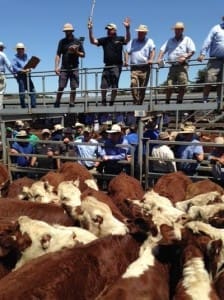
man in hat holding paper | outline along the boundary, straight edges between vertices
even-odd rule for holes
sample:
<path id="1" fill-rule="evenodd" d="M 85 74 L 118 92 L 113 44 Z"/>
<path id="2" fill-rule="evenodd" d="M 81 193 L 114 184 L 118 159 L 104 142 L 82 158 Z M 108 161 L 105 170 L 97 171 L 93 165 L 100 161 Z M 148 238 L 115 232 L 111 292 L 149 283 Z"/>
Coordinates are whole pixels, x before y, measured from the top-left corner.
<path id="1" fill-rule="evenodd" d="M 117 26 L 112 23 L 107 24 L 105 28 L 107 31 L 107 36 L 98 39 L 93 36 L 93 24 L 90 20 L 88 23 L 89 35 L 90 44 L 91 43 L 98 46 L 103 46 L 104 58 L 104 62 L 105 66 L 102 75 L 101 83 L 101 87 L 102 105 L 107 105 L 106 95 L 109 88 L 112 88 L 110 103 L 110 105 L 113 105 L 117 94 L 117 90 L 123 63 L 122 55 L 123 53 L 123 46 L 129 42 L 130 38 L 130 21 L 127 17 L 123 23 L 126 29 L 126 36 L 117 36 Z"/>
<path id="2" fill-rule="evenodd" d="M 155 54 L 155 45 L 152 39 L 146 37 L 149 28 L 145 25 L 138 25 L 140 26 L 136 29 L 137 33 L 137 37 L 129 42 L 126 47 L 125 58 L 125 65 L 128 65 L 128 60 L 129 60 L 131 71 L 131 90 L 134 104 L 142 104 L 145 97 L 145 93 L 146 89 L 149 79 L 151 67 Z"/>
<path id="3" fill-rule="evenodd" d="M 16 44 L 16 53 L 13 59 L 13 71 L 15 74 L 16 79 L 18 84 L 19 92 L 20 104 L 22 108 L 26 108 L 27 106 L 25 102 L 25 91 L 27 90 L 29 94 L 31 103 L 31 107 L 34 108 L 36 107 L 36 94 L 34 85 L 30 74 L 31 70 L 30 68 L 26 68 L 26 65 L 29 60 L 29 58 L 25 50 L 25 45 L 20 42 Z"/>
<path id="4" fill-rule="evenodd" d="M 158 65 L 161 65 L 164 55 L 167 54 L 169 64 L 171 65 L 169 71 L 167 80 L 166 101 L 167 104 L 170 103 L 171 96 L 175 85 L 179 85 L 178 90 L 177 103 L 182 103 L 188 81 L 188 61 L 196 51 L 195 45 L 193 41 L 190 37 L 184 35 L 183 33 L 185 28 L 184 23 L 178 21 L 172 28 L 174 31 L 175 36 L 169 39 L 163 44 L 161 48 L 157 59 Z"/>

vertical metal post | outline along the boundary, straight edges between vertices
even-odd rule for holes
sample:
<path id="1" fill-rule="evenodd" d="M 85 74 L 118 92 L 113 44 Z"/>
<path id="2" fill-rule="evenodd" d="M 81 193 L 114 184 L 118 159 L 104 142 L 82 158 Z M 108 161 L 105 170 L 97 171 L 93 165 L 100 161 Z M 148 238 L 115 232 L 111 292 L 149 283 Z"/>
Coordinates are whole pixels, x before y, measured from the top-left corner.
<path id="1" fill-rule="evenodd" d="M 137 118 L 138 131 L 139 137 L 138 154 L 138 162 L 139 178 L 140 182 L 142 182 L 143 165 L 143 123 L 140 117 Z"/>
<path id="2" fill-rule="evenodd" d="M 45 76 L 42 76 L 42 87 L 43 99 L 43 103 L 42 103 L 45 107 L 46 103 L 46 95 L 45 80 Z"/>
<path id="3" fill-rule="evenodd" d="M 224 87 L 224 63 L 223 61 L 222 70 L 222 75 L 221 80 L 222 84 L 221 82 L 220 98 L 220 107 L 222 110 L 223 106 L 223 101 Z"/>
<path id="4" fill-rule="evenodd" d="M 7 150 L 9 151 L 9 149 L 7 149 L 6 141 L 6 135 L 5 122 L 2 121 L 2 117 L 0 115 L 0 121 L 1 131 L 2 151 L 2 156 L 3 164 L 7 165 Z"/>
<path id="5" fill-rule="evenodd" d="M 83 95 L 83 81 L 84 83 L 83 77 L 84 73 L 83 75 L 83 59 L 81 56 L 80 60 L 81 72 L 80 76 L 81 74 L 81 79 L 80 77 L 81 81 L 81 98 Z M 86 37 L 81 36 L 79 39 L 82 45 L 83 45 L 85 38 Z"/>

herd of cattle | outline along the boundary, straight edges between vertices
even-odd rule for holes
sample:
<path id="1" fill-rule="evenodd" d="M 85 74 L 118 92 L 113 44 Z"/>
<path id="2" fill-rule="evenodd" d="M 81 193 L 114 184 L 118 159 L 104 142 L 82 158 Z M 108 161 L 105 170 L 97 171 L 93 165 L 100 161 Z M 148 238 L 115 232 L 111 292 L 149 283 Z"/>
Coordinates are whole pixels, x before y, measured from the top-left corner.
<path id="1" fill-rule="evenodd" d="M 161 177 L 152 189 L 145 191 L 138 180 L 124 173 L 117 175 L 109 183 L 107 192 L 99 190 L 97 184 L 87 169 L 74 162 L 67 162 L 56 172 L 51 171 L 37 181 L 25 177 L 6 184 L 8 176 L 6 168 L 0 164 L 0 179 L 2 195 L 0 201 L 0 300 L 19 299 L 74 300 L 155 300 L 224 299 L 224 191 L 222 187 L 209 180 L 194 182 L 181 172 L 171 173 Z"/>

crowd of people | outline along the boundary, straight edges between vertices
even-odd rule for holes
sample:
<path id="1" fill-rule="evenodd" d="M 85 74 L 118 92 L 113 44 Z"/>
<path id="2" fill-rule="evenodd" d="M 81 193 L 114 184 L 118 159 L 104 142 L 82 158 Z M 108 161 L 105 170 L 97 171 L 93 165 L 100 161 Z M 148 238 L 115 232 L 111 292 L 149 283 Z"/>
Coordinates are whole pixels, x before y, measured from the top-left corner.
<path id="1" fill-rule="evenodd" d="M 7 137 L 13 137 L 17 140 L 10 144 L 10 153 L 13 154 L 12 161 L 20 167 L 34 167 L 40 169 L 40 173 L 36 172 L 35 176 L 41 176 L 51 169 L 54 170 L 60 169 L 63 163 L 67 161 L 76 161 L 85 167 L 91 172 L 98 172 L 104 174 L 111 174 L 116 175 L 123 171 L 130 173 L 130 165 L 128 162 L 133 161 L 136 171 L 138 166 L 138 156 L 140 137 L 138 131 L 137 124 L 133 123 L 128 126 L 124 122 L 117 123 L 107 122 L 100 124 L 97 128 L 94 121 L 91 127 L 78 121 L 73 126 L 64 128 L 61 124 L 55 124 L 52 130 L 45 128 L 37 135 L 33 133 L 29 123 L 17 120 L 13 129 L 7 129 L 8 134 Z M 158 123 L 158 117 L 152 117 L 144 123 L 142 151 L 143 163 L 149 160 L 149 167 L 148 172 L 152 172 L 164 174 L 172 172 L 181 171 L 190 176 L 197 175 L 200 164 L 205 160 L 210 161 L 214 178 L 218 181 L 224 181 L 224 139 L 220 136 L 215 138 L 214 142 L 219 145 L 213 148 L 210 153 L 206 154 L 200 141 L 200 135 L 196 132 L 196 128 L 192 122 L 187 122 L 181 126 L 180 130 L 176 132 L 172 132 L 167 129 L 160 129 Z M 15 177 L 17 178 L 25 175 L 16 172 Z M 16 154 L 24 154 L 21 156 L 16 156 Z M 175 144 L 168 141 L 175 141 Z"/>
<path id="2" fill-rule="evenodd" d="M 129 18 L 125 18 L 123 24 L 126 31 L 124 36 L 117 34 L 117 24 L 110 23 L 105 26 L 107 33 L 104 37 L 96 38 L 93 33 L 93 23 L 90 19 L 88 23 L 89 40 L 91 44 L 102 47 L 103 51 L 103 60 L 104 66 L 101 79 L 101 86 L 102 105 L 107 105 L 107 91 L 111 88 L 111 94 L 109 105 L 113 105 L 116 99 L 120 76 L 123 66 L 130 66 L 131 74 L 130 86 L 134 104 L 142 104 L 144 100 L 152 65 L 154 63 L 161 67 L 163 66 L 164 58 L 167 57 L 166 61 L 170 66 L 167 79 L 166 98 L 166 103 L 170 103 L 172 93 L 176 85 L 178 89 L 177 103 L 182 103 L 188 82 L 188 70 L 189 66 L 188 61 L 196 53 L 196 47 L 194 41 L 188 36 L 184 34 L 185 26 L 183 22 L 177 22 L 172 28 L 174 31 L 174 36 L 168 39 L 159 49 L 157 59 L 156 56 L 156 46 L 153 39 L 147 36 L 149 30 L 147 25 L 141 24 L 136 28 L 137 38 L 131 38 L 130 27 L 131 22 Z M 74 36 L 75 29 L 72 24 L 67 23 L 62 27 L 65 37 L 59 40 L 56 52 L 55 61 L 55 72 L 58 77 L 58 88 L 54 105 L 56 107 L 60 107 L 62 93 L 70 80 L 70 89 L 71 87 L 69 106 L 74 108 L 76 96 L 76 90 L 79 86 L 79 58 L 84 58 L 86 54 L 84 49 L 82 40 Z M 224 55 L 224 16 L 222 22 L 212 27 L 201 48 L 200 54 L 197 59 L 200 63 L 208 56 L 208 62 L 203 95 L 203 101 L 207 103 L 212 84 L 217 83 L 217 102 L 220 107 L 221 100 L 221 86 Z M 20 104 L 22 108 L 26 107 L 25 98 L 25 92 L 27 89 L 31 100 L 31 107 L 36 108 L 36 99 L 35 88 L 31 78 L 31 74 L 32 68 L 26 66 L 29 59 L 24 44 L 20 42 L 15 45 L 16 53 L 11 63 L 4 51 L 5 45 L 0 41 L 0 108 L 2 105 L 2 97 L 6 86 L 5 75 L 6 68 L 13 74 L 18 84 Z"/>

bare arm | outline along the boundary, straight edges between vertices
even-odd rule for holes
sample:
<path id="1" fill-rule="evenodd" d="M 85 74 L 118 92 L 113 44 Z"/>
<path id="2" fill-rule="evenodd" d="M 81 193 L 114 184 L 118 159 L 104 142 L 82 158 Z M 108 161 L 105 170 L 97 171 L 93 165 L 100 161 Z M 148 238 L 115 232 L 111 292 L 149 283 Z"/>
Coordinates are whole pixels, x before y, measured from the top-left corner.
<path id="1" fill-rule="evenodd" d="M 98 45 L 98 41 L 93 35 L 93 25 L 92 21 L 89 21 L 88 24 L 89 36 L 89 40 L 91 44 Z"/>
<path id="2" fill-rule="evenodd" d="M 60 72 L 60 65 L 59 67 L 60 61 L 60 57 L 61 56 L 57 55 L 55 57 L 55 72 L 58 76 Z"/>
<path id="3" fill-rule="evenodd" d="M 130 18 L 127 17 L 127 19 L 126 17 L 123 23 L 126 29 L 125 42 L 126 43 L 128 43 L 129 42 L 131 38 L 130 29 Z"/>
<path id="4" fill-rule="evenodd" d="M 153 49 L 150 54 L 148 62 L 148 64 L 152 64 L 154 60 L 155 54 L 155 49 Z"/>

